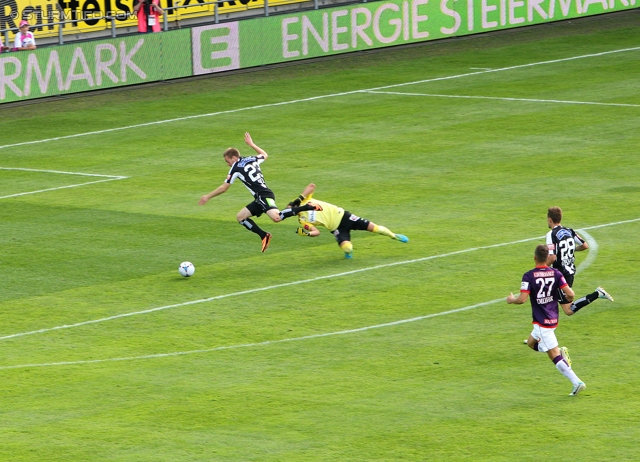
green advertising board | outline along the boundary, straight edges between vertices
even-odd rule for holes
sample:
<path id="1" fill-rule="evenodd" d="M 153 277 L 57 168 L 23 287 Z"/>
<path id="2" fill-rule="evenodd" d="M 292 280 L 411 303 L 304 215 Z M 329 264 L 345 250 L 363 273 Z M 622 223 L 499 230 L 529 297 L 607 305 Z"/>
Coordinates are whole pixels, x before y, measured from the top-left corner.
<path id="1" fill-rule="evenodd" d="M 506 29 L 636 8 L 636 0 L 390 0 L 355 4 L 283 15 L 210 25 L 153 34 L 143 34 L 99 41 L 48 47 L 36 50 L 0 54 L 0 103 L 205 74 L 357 51 Z"/>
<path id="2" fill-rule="evenodd" d="M 0 54 L 0 102 L 7 102 L 107 88 L 183 77 L 192 75 L 191 48 L 191 38 L 188 29 L 160 34 L 144 34 L 126 37 L 43 48 L 32 51 L 23 51 Z"/>
<path id="3" fill-rule="evenodd" d="M 506 29 L 636 8 L 636 0 L 390 0 L 351 5 L 244 21 L 199 27 L 193 30 L 194 74 L 209 73 L 350 52 Z"/>

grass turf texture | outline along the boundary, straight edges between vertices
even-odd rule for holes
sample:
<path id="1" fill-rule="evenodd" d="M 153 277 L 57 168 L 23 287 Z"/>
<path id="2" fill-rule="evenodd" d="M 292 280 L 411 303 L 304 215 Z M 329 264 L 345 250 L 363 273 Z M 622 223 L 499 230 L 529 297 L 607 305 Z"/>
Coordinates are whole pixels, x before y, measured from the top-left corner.
<path id="1" fill-rule="evenodd" d="M 397 325 L 297 341 L 284 341 L 436 314 L 494 300 L 518 289 L 521 275 L 532 266 L 532 250 L 546 232 L 546 207 L 563 206 L 566 225 L 579 228 L 640 218 L 639 107 L 594 106 L 553 103 L 359 93 L 48 142 L 0 149 L 0 166 L 123 176 L 127 179 L 0 200 L 1 236 L 0 337 L 215 297 L 219 299 L 96 323 L 2 339 L 0 369 L 0 460 L 54 460 L 166 461 L 185 460 L 635 460 L 640 458 L 637 288 L 640 221 L 588 230 L 598 245 L 596 260 L 578 276 L 574 288 L 580 296 L 603 284 L 617 301 L 598 301 L 559 325 L 558 340 L 571 349 L 575 370 L 589 387 L 578 398 L 569 398 L 570 385 L 547 358 L 521 345 L 530 330 L 530 308 L 495 303 L 464 311 Z M 270 69 L 1 109 L 3 145 L 472 72 L 471 67 L 498 68 L 640 46 L 637 12 Z M 249 153 L 241 138 L 246 130 L 271 156 L 262 169 L 281 207 L 311 181 L 318 184 L 317 196 L 410 237 L 407 246 L 370 233 L 354 232 L 354 260 L 344 260 L 329 232 L 314 240 L 294 235 L 295 221 L 273 224 L 264 217 L 257 222 L 275 235 L 270 249 L 261 255 L 259 239 L 236 224 L 235 213 L 251 199 L 241 184 L 201 208 L 196 200 L 220 184 L 228 171 L 220 155 L 230 145 Z M 640 50 L 394 88 L 405 93 L 503 97 L 640 104 Z M 57 187 L 92 179 L 0 169 L 0 196 Z M 375 269 L 371 267 L 536 237 L 540 239 Z M 240 295 L 235 293 L 360 269 L 356 273 Z M 180 278 L 176 266 L 186 259 L 196 264 L 195 277 Z M 87 363 L 83 361 L 133 357 L 141 359 Z M 175 352 L 192 353 L 165 357 L 142 357 Z"/>

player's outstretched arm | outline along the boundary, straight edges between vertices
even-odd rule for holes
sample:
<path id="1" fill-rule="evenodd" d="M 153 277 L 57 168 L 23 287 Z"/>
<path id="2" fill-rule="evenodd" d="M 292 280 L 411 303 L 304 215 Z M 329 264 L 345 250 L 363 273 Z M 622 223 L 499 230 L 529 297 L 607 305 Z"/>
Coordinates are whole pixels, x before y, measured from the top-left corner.
<path id="1" fill-rule="evenodd" d="M 316 186 L 314 183 L 310 183 L 310 184 L 306 186 L 302 193 L 302 196 L 305 197 L 305 198 L 313 193 L 314 193 Z"/>
<path id="2" fill-rule="evenodd" d="M 265 161 L 268 157 L 268 154 L 262 149 L 254 143 L 249 132 L 245 132 L 245 143 L 249 146 L 256 151 L 256 153 L 263 156 Z"/>
<path id="3" fill-rule="evenodd" d="M 320 235 L 320 231 L 315 227 L 311 225 L 308 224 L 303 227 L 299 227 L 295 230 L 298 235 L 312 237 L 316 237 Z"/>
<path id="4" fill-rule="evenodd" d="M 315 184 L 311 183 L 310 183 L 297 198 L 288 203 L 287 208 L 299 207 L 301 203 L 304 199 L 315 191 Z"/>
<path id="5" fill-rule="evenodd" d="M 205 204 L 211 199 L 225 192 L 229 189 L 230 185 L 229 183 L 223 183 L 223 184 L 208 194 L 202 196 L 199 201 L 199 205 L 203 205 Z"/>

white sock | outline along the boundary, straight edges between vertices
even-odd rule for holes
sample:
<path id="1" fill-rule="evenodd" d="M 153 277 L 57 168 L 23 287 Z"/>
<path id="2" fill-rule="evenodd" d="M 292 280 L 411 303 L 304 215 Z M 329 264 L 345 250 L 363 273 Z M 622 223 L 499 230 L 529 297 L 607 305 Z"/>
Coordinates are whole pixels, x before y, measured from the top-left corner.
<path id="1" fill-rule="evenodd" d="M 568 364 L 562 359 L 555 364 L 557 369 L 566 377 L 571 381 L 573 386 L 577 386 L 581 381 Z"/>

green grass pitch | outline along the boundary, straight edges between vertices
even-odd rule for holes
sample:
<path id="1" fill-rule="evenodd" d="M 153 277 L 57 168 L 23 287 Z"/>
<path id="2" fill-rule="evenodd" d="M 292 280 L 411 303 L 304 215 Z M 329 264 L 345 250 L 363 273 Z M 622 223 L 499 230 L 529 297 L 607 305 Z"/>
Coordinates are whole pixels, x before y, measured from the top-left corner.
<path id="1" fill-rule="evenodd" d="M 640 31 L 637 9 L 628 13 L 183 82 L 174 82 L 0 109 L 0 274 L 0 461 L 300 461 L 443 460 L 493 461 L 640 460 L 640 402 L 638 282 L 640 278 Z M 544 355 L 536 354 L 521 344 L 530 332 L 530 306 L 506 305 L 505 296 L 519 289 L 521 274 L 532 267 L 533 249 L 546 233 L 546 209 L 555 204 L 565 209 L 564 225 L 588 231 L 593 249 L 578 256 L 582 269 L 573 288 L 581 296 L 602 284 L 615 298 L 614 304 L 600 299 L 571 318 L 562 317 L 557 336 L 572 352 L 573 368 L 589 387 L 579 397 L 569 398 L 570 384 Z M 271 155 L 262 170 L 282 207 L 311 181 L 317 184 L 316 196 L 410 237 L 408 245 L 369 233 L 354 232 L 354 260 L 345 260 L 328 231 L 313 240 L 295 235 L 295 220 L 276 224 L 261 216 L 257 222 L 274 235 L 270 249 L 262 255 L 258 238 L 235 223 L 235 215 L 251 198 L 240 183 L 202 207 L 196 202 L 224 180 L 227 170 L 220 154 L 231 145 L 249 154 L 242 138 L 245 130 Z M 181 278 L 176 268 L 185 259 L 196 265 L 194 278 Z"/>

